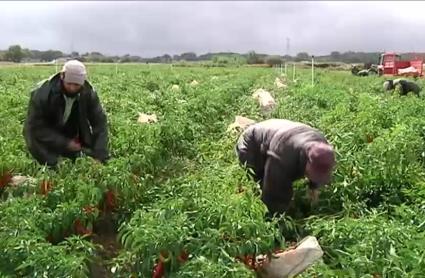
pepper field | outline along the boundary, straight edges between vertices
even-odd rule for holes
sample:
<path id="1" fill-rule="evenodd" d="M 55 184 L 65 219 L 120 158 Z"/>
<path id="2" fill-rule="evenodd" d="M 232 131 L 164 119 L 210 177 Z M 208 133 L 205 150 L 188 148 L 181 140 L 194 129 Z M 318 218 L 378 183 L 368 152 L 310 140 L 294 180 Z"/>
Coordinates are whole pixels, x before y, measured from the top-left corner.
<path id="1" fill-rule="evenodd" d="M 310 70 L 297 69 L 297 82 L 287 81 L 287 88 L 278 89 L 273 83 L 279 74 L 272 68 L 232 68 L 172 67 L 164 65 L 120 65 L 117 71 L 114 65 L 88 65 L 89 78 L 97 91 L 108 117 L 111 159 L 106 165 L 100 165 L 85 156 L 73 164 L 64 158 L 57 172 L 38 166 L 26 151 L 22 131 L 31 88 L 38 82 L 54 73 L 54 67 L 0 67 L 0 193 L 0 277 L 152 277 L 152 270 L 159 257 L 163 257 L 165 277 L 255 277 L 255 272 L 239 261 L 238 257 L 271 252 L 277 248 L 283 249 L 307 235 L 316 235 L 325 253 L 323 259 L 305 271 L 300 277 L 422 277 L 425 270 L 425 102 L 424 97 L 388 95 L 382 91 L 382 77 L 356 77 L 345 71 L 318 70 L 315 87 L 311 87 Z M 306 187 L 302 180 L 295 183 L 294 205 L 285 217 L 271 221 L 264 220 L 265 207 L 258 198 L 259 190 L 238 164 L 233 148 L 238 136 L 225 131 L 238 114 L 258 121 L 272 117 L 302 121 L 322 130 L 337 151 L 338 163 L 332 185 L 322 191 L 318 205 L 311 207 L 306 197 Z M 279 105 L 270 115 L 263 115 L 251 95 L 256 88 L 264 88 L 272 93 Z M 137 122 L 139 112 L 158 115 L 158 122 L 143 125 Z M 13 185 L 9 177 L 18 175 L 32 177 L 18 185 Z M 194 79 L 200 84 L 190 85 Z M 179 90 L 171 89 L 177 83 Z"/>

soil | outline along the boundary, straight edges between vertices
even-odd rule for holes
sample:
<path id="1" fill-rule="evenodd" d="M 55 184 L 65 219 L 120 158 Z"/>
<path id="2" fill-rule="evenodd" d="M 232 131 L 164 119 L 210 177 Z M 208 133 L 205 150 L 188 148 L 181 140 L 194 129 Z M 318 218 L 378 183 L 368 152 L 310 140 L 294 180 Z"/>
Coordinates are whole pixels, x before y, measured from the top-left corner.
<path id="1" fill-rule="evenodd" d="M 90 266 L 90 277 L 97 278 L 112 277 L 112 274 L 108 265 L 108 262 L 112 259 L 117 256 L 121 248 L 121 246 L 118 240 L 118 226 L 113 213 L 105 213 L 104 215 L 100 216 L 94 225 L 93 230 L 93 234 L 91 238 L 93 243 L 103 246 L 97 250 L 96 255 L 93 260 Z"/>

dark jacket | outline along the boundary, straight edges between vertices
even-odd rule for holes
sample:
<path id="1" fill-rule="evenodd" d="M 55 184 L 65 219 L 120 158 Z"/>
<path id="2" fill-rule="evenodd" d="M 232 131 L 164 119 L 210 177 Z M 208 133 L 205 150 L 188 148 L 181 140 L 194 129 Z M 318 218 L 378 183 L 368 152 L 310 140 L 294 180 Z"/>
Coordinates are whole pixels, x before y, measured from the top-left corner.
<path id="1" fill-rule="evenodd" d="M 237 150 L 241 163 L 245 163 L 248 167 L 253 169 L 262 181 L 262 199 L 271 213 L 280 213 L 287 210 L 293 195 L 292 183 L 296 180 L 304 177 L 307 158 L 306 150 L 311 142 L 321 142 L 328 143 L 323 134 L 317 130 L 307 125 L 301 123 L 278 119 L 272 119 L 258 123 L 247 128 L 240 138 L 237 146 Z M 316 185 L 310 183 L 311 188 Z"/>
<path id="2" fill-rule="evenodd" d="M 396 79 L 394 80 L 387 80 L 384 84 L 384 88 L 387 90 L 394 90 L 398 84 L 399 87 L 400 85 L 400 94 L 403 95 L 407 95 L 410 91 L 418 96 L 421 90 L 421 88 L 416 83 L 408 80 L 402 79 Z"/>
<path id="3" fill-rule="evenodd" d="M 49 160 L 50 156 L 56 156 L 66 151 L 67 145 L 72 138 L 64 131 L 63 116 L 65 106 L 65 102 L 62 90 L 62 85 L 59 73 L 47 80 L 40 83 L 39 87 L 32 91 L 30 98 L 27 117 L 24 124 L 23 132 L 28 148 L 38 153 L 42 153 L 43 160 Z M 109 156 L 107 147 L 108 141 L 107 118 L 96 93 L 92 86 L 86 81 L 80 92 L 77 100 L 73 106 L 73 113 L 77 115 L 76 122 L 79 139 L 83 147 L 90 149 L 92 157 L 104 162 Z"/>
<path id="4" fill-rule="evenodd" d="M 406 95 L 410 92 L 412 92 L 418 96 L 419 96 L 419 92 L 421 91 L 420 87 L 414 82 L 401 79 L 403 80 L 394 80 L 394 83 L 395 85 L 400 84 L 401 88 L 401 95 Z"/>

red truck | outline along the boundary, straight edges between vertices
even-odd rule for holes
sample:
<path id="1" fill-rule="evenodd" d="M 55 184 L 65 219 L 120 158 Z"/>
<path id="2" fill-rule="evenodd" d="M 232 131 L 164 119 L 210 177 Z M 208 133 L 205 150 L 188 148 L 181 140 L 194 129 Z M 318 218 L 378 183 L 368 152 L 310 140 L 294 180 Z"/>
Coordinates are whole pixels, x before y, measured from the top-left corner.
<path id="1" fill-rule="evenodd" d="M 382 53 L 380 58 L 380 62 L 378 66 L 378 71 L 380 75 L 405 76 L 412 76 L 414 77 L 423 76 L 423 60 L 418 58 L 408 61 L 402 61 L 400 55 L 393 52 L 387 52 L 383 54 Z"/>

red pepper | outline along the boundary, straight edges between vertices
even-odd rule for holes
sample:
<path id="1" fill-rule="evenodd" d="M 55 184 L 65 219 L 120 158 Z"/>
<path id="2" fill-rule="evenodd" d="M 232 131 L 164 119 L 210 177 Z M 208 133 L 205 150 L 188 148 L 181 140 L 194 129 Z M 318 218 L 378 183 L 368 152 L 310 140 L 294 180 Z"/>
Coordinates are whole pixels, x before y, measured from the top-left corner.
<path id="1" fill-rule="evenodd" d="M 185 251 L 183 250 L 177 258 L 179 262 L 183 263 L 187 261 L 189 256 L 189 254 Z"/>
<path id="2" fill-rule="evenodd" d="M 108 190 L 105 194 L 105 198 L 104 209 L 107 211 L 111 211 L 115 209 L 117 205 L 116 199 L 116 195 L 115 194 L 112 190 Z"/>
<path id="3" fill-rule="evenodd" d="M 11 182 L 12 178 L 12 176 L 10 172 L 8 171 L 6 171 L 2 173 L 0 180 L 0 189 L 5 187 Z"/>
<path id="4" fill-rule="evenodd" d="M 256 270 L 257 268 L 256 259 L 255 261 L 255 256 L 250 255 L 246 255 L 244 256 L 237 256 L 236 259 L 237 259 L 243 263 L 249 268 L 253 270 Z"/>
<path id="5" fill-rule="evenodd" d="M 285 251 L 279 248 L 276 248 L 273 252 L 273 253 L 278 254 L 278 253 L 282 253 Z"/>
<path id="6" fill-rule="evenodd" d="M 52 182 L 51 182 L 47 180 L 43 180 L 42 182 L 41 180 L 40 186 L 40 190 L 41 194 L 42 194 L 46 196 L 51 189 L 53 185 Z"/>
<path id="7" fill-rule="evenodd" d="M 84 228 L 80 220 L 78 219 L 77 218 L 74 222 L 74 229 L 76 234 L 82 234 L 84 230 Z"/>
<path id="8" fill-rule="evenodd" d="M 245 258 L 245 264 L 250 268 L 254 270 L 256 269 L 255 259 L 254 257 L 250 255 L 246 255 Z"/>
<path id="9" fill-rule="evenodd" d="M 244 263 L 248 266 L 250 266 L 249 257 L 250 256 L 245 255 L 244 258 Z"/>
<path id="10" fill-rule="evenodd" d="M 256 258 L 255 253 L 251 258 L 251 266 L 255 271 L 257 269 L 256 260 Z"/>
<path id="11" fill-rule="evenodd" d="M 164 269 L 164 265 L 162 260 L 160 260 L 154 267 L 153 271 L 152 278 L 160 278 L 164 277 L 164 273 L 165 273 Z"/>
<path id="12" fill-rule="evenodd" d="M 97 208 L 94 206 L 87 205 L 89 206 L 85 206 L 83 209 L 83 213 L 84 212 L 87 214 L 91 214 L 95 212 Z"/>
<path id="13" fill-rule="evenodd" d="M 265 256 L 265 257 L 259 260 L 256 264 L 257 264 L 256 269 L 257 270 L 258 270 L 264 266 L 265 264 L 270 262 L 270 256 Z"/>
<path id="14" fill-rule="evenodd" d="M 91 235 L 92 231 L 91 230 L 86 228 L 81 222 L 80 219 L 76 219 L 74 222 L 74 230 L 76 234 L 81 235 Z"/>

